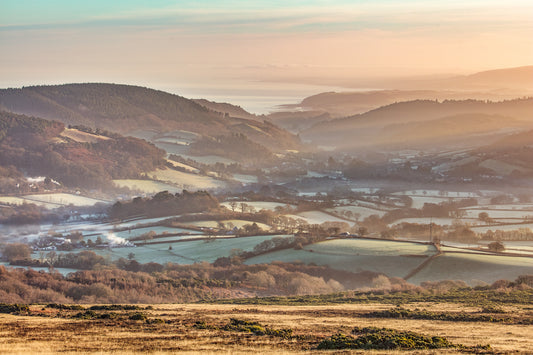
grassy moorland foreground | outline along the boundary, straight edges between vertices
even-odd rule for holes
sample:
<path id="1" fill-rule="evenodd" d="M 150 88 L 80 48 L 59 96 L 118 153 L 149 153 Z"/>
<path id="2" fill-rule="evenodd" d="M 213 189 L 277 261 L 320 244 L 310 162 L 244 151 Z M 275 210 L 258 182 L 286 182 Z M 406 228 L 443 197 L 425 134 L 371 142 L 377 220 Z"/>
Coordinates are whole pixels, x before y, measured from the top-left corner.
<path id="1" fill-rule="evenodd" d="M 451 291 L 441 294 L 409 295 L 405 293 L 363 293 L 351 292 L 321 296 L 300 296 L 296 298 L 274 298 L 239 300 L 241 304 L 161 304 L 148 306 L 130 305 L 27 305 L 0 304 L 0 352 L 13 354 L 24 353 L 72 353 L 76 352 L 121 353 L 149 352 L 160 353 L 186 352 L 193 353 L 244 353 L 252 351 L 260 353 L 329 353 L 333 350 L 359 353 L 370 349 L 374 353 L 404 353 L 408 351 L 418 354 L 457 353 L 497 354 L 510 353 L 533 353 L 533 341 L 531 333 L 533 321 L 532 293 L 530 289 L 497 292 L 471 289 Z M 463 298 L 464 292 L 472 295 Z"/>

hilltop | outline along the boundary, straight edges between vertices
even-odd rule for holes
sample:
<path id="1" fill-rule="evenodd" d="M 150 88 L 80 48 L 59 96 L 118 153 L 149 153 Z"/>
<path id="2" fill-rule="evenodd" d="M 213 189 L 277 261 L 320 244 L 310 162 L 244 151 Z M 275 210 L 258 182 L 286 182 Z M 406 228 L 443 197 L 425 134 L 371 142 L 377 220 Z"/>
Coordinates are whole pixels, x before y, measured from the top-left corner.
<path id="1" fill-rule="evenodd" d="M 74 84 L 26 87 L 19 89 L 0 89 L 0 109 L 16 113 L 56 120 L 71 125 L 83 125 L 88 127 L 108 130 L 125 134 L 137 130 L 154 130 L 162 132 L 177 130 L 184 130 L 207 136 L 228 135 L 234 133 L 240 133 L 261 144 L 274 149 L 295 149 L 299 144 L 298 138 L 271 123 L 231 116 L 233 112 L 226 114 L 227 110 L 219 112 L 183 97 L 165 92 L 137 86 L 98 83 Z"/>

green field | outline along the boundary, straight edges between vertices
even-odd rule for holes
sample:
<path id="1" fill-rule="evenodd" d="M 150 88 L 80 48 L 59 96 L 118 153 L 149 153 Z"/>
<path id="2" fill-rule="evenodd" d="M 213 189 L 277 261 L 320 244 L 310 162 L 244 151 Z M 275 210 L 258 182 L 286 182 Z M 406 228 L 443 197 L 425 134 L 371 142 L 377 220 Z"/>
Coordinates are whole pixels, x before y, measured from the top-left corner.
<path id="1" fill-rule="evenodd" d="M 300 250 L 288 249 L 262 255 L 248 259 L 247 264 L 269 263 L 273 261 L 295 262 L 300 261 L 307 264 L 312 263 L 319 265 L 328 265 L 332 268 L 354 272 L 369 271 L 380 272 L 389 276 L 404 277 L 412 270 L 422 263 L 427 257 L 435 252 L 434 246 L 405 242 L 398 242 L 357 239 L 346 239 L 344 240 L 332 240 L 309 245 Z"/>
<path id="2" fill-rule="evenodd" d="M 518 275 L 533 274 L 533 258 L 521 257 L 511 257 L 487 255 L 448 253 L 433 259 L 427 266 L 412 278 L 408 280 L 414 283 L 418 283 L 428 280 L 462 280 L 471 285 L 487 283 L 492 283 L 500 279 L 514 280 Z"/>
<path id="3" fill-rule="evenodd" d="M 213 262 L 220 257 L 226 257 L 231 255 L 232 250 L 237 249 L 245 251 L 251 251 L 257 244 L 275 237 L 290 237 L 287 235 L 266 235 L 260 236 L 220 239 L 215 238 L 208 240 L 193 240 L 181 242 L 173 242 L 135 247 L 127 248 L 116 248 L 109 250 L 101 250 L 95 251 L 100 255 L 109 257 L 114 260 L 121 257 L 127 258 L 129 253 L 133 253 L 137 261 L 141 263 L 156 262 L 161 264 L 168 262 L 183 264 L 191 264 L 197 262 Z M 173 250 L 168 250 L 171 244 Z"/>

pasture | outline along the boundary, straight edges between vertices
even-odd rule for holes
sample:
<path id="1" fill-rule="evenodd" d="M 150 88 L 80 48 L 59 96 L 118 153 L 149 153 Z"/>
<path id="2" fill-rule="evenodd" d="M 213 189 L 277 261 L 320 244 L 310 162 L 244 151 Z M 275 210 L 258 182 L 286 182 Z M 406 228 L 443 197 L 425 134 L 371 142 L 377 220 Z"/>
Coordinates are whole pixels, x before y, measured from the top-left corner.
<path id="1" fill-rule="evenodd" d="M 431 260 L 429 264 L 408 281 L 414 283 L 419 283 L 423 281 L 430 280 L 436 281 L 441 280 L 462 280 L 471 285 L 481 285 L 494 282 L 501 279 L 506 279 L 510 280 L 514 279 L 519 275 L 533 274 L 533 258 L 523 257 L 514 257 L 487 255 L 483 255 L 472 253 L 445 252 L 445 253 Z"/>
<path id="2" fill-rule="evenodd" d="M 359 239 L 342 239 L 322 242 L 306 246 L 301 250 L 288 249 L 269 253 L 248 259 L 245 264 L 252 264 L 269 263 L 275 261 L 313 263 L 320 265 L 328 265 L 335 269 L 356 272 L 369 271 L 380 272 L 392 277 L 404 277 L 436 251 L 433 246 L 414 243 Z"/>

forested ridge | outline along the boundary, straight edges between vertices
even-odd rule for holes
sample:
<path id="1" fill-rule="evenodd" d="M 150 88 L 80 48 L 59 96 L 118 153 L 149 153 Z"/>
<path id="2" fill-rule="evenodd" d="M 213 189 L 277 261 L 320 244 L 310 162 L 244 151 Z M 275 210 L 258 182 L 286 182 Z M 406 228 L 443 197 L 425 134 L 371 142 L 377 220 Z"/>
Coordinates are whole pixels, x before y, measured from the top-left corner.
<path id="1" fill-rule="evenodd" d="M 222 134 L 241 133 L 262 144 L 274 149 L 293 149 L 299 145 L 299 138 L 268 122 L 235 117 L 209 109 L 193 101 L 177 95 L 137 86 L 97 83 L 88 83 L 84 84 L 74 84 L 25 87 L 21 89 L 0 89 L 0 110 L 58 120 L 66 124 L 81 125 L 124 133 L 145 129 L 164 131 L 170 131 L 179 129 L 193 132 L 203 135 L 217 136 Z"/>
<path id="2" fill-rule="evenodd" d="M 109 139 L 103 139 L 92 143 L 86 142 L 78 142 L 59 135 L 65 128 L 64 123 L 4 112 L 0 112 L 0 166 L 4 167 L 0 172 L 4 171 L 13 174 L 13 170 L 33 176 L 45 176 L 55 180 L 66 186 L 97 187 L 115 178 L 130 178 L 137 177 L 143 172 L 150 171 L 164 164 L 164 152 L 145 141 L 135 138 L 116 135 Z"/>

